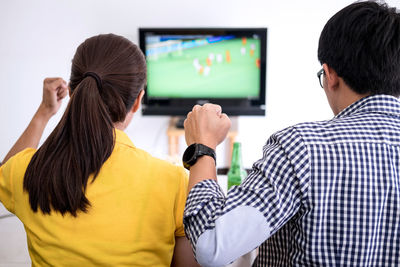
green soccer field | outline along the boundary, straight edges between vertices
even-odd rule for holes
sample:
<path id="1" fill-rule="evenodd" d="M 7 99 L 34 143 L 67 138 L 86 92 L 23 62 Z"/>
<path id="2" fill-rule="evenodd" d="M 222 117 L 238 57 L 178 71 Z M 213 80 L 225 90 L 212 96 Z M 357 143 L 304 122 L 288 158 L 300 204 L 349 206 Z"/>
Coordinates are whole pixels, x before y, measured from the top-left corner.
<path id="1" fill-rule="evenodd" d="M 260 48 L 260 44 L 258 39 L 247 38 L 246 44 L 243 44 L 242 39 L 236 38 L 206 45 L 162 54 L 157 56 L 147 57 L 148 71 L 147 93 L 149 97 L 172 97 L 195 98 L 201 97 L 210 98 L 238 98 L 257 97 L 259 93 L 259 85 L 260 73 L 259 68 Z M 226 57 L 229 50 L 230 60 Z M 207 58 L 210 58 L 207 63 Z"/>

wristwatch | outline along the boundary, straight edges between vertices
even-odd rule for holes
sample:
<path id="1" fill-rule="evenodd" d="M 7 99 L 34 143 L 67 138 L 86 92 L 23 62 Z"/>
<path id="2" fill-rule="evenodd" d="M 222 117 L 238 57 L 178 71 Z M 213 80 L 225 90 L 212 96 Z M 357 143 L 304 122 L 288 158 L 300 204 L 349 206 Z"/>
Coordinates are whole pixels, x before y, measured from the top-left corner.
<path id="1" fill-rule="evenodd" d="M 216 155 L 215 150 L 209 147 L 202 144 L 199 144 L 195 143 L 189 146 L 188 146 L 184 153 L 182 158 L 183 164 L 184 167 L 189 170 L 191 166 L 195 164 L 199 157 L 205 156 L 206 155 L 212 157 L 216 164 Z"/>

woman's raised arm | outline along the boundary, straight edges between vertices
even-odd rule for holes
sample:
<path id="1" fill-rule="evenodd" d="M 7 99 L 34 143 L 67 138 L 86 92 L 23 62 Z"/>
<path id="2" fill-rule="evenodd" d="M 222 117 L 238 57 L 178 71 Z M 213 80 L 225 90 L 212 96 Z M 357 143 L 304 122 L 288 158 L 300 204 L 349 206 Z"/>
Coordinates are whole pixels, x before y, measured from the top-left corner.
<path id="1" fill-rule="evenodd" d="M 68 89 L 67 84 L 62 78 L 45 78 L 43 86 L 43 97 L 41 103 L 29 124 L 23 133 L 19 138 L 14 145 L 7 154 L 2 163 L 3 164 L 10 158 L 14 155 L 28 147 L 37 148 L 38 145 L 44 130 L 48 122 L 53 115 L 56 114 L 60 107 L 63 99 L 68 93 Z"/>

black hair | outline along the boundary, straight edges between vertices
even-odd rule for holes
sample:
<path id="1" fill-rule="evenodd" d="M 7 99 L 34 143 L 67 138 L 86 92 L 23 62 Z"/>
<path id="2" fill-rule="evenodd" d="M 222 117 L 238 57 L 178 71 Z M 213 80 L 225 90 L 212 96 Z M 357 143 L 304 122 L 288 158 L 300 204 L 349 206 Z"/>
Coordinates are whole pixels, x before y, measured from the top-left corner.
<path id="1" fill-rule="evenodd" d="M 336 71 L 339 77 L 341 77 L 348 86 L 357 93 L 374 95 L 379 94 L 384 94 L 396 96 L 400 96 L 400 15 L 397 9 L 389 7 L 387 4 L 373 1 L 355 2 L 344 8 L 337 13 L 328 21 L 323 30 L 319 39 L 318 58 L 321 64 L 325 63 Z"/>

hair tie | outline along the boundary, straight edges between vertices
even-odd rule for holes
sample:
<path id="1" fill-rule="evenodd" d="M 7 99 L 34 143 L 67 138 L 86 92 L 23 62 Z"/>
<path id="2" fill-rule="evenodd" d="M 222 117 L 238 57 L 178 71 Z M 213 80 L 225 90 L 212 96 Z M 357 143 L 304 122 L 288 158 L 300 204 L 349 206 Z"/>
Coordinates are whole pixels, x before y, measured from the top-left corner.
<path id="1" fill-rule="evenodd" d="M 83 74 L 83 78 L 85 78 L 89 76 L 95 79 L 97 85 L 99 90 L 103 89 L 102 88 L 102 81 L 100 77 L 94 72 L 86 72 Z"/>

